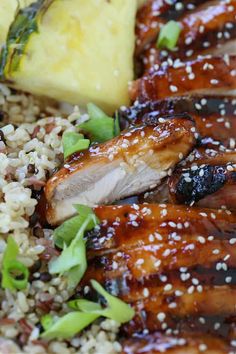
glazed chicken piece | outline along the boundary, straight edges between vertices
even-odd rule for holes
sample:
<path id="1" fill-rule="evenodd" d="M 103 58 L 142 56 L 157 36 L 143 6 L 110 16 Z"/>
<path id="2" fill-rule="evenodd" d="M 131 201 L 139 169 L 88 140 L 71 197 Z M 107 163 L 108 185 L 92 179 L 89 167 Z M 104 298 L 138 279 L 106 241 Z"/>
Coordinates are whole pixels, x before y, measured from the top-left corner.
<path id="1" fill-rule="evenodd" d="M 89 150 L 82 153 L 74 154 L 71 160 L 66 162 L 62 168 L 48 181 L 45 189 L 45 193 L 48 204 L 47 216 L 49 224 L 56 224 L 65 219 L 71 216 L 75 213 L 73 204 L 81 204 L 92 206 L 99 204 L 110 203 L 128 196 L 143 192 L 155 187 L 162 179 L 168 175 L 178 162 L 184 158 L 193 148 L 197 134 L 193 122 L 188 118 L 184 117 L 181 119 L 174 119 L 162 120 L 153 125 L 140 125 L 125 131 L 119 136 L 103 144 L 90 146 Z"/>
<path id="2" fill-rule="evenodd" d="M 154 190 L 139 196 L 139 202 L 158 203 L 166 202 L 170 203 L 191 205 L 217 209 L 224 208 L 231 210 L 236 210 L 236 151 L 228 150 L 221 145 L 208 145 L 207 147 L 203 146 L 196 149 L 190 154 L 186 160 L 179 164 L 179 165 L 170 177 L 169 177 L 159 186 Z"/>
<path id="3" fill-rule="evenodd" d="M 136 317 L 124 327 L 124 331 L 129 334 L 143 331 L 145 329 L 152 331 L 169 328 L 173 329 L 183 320 L 202 317 L 211 318 L 216 315 L 224 318 L 236 315 L 236 279 L 235 275 L 236 259 L 236 214 L 223 210 L 218 210 L 191 208 L 185 206 L 136 204 L 120 206 L 101 206 L 96 208 L 95 212 L 101 222 L 100 228 L 87 234 L 87 243 L 89 263 L 87 272 L 78 290 L 81 295 L 84 286 L 88 285 L 90 279 L 95 279 L 105 286 L 107 290 L 132 305 L 136 311 Z M 88 297 L 94 297 L 90 292 Z"/>
<path id="4" fill-rule="evenodd" d="M 140 53 L 147 45 L 156 40 L 162 24 L 166 23 L 167 21 L 175 19 L 176 20 L 180 18 L 183 13 L 193 10 L 195 6 L 207 2 L 204 0 L 193 0 L 189 1 L 185 0 L 181 1 L 181 5 L 179 6 L 179 0 L 174 0 L 170 2 L 161 0 L 147 0 L 145 4 L 140 8 L 137 15 L 136 26 L 136 35 L 137 39 L 136 46 L 136 53 Z"/>
<path id="5" fill-rule="evenodd" d="M 235 148 L 236 130 L 236 101 L 234 97 L 210 96 L 204 95 L 206 96 L 188 96 L 169 98 L 163 100 L 151 101 L 133 105 L 132 107 L 124 108 L 119 111 L 119 117 L 124 127 L 133 124 L 139 124 L 147 122 L 152 122 L 153 123 L 161 117 L 173 115 L 177 116 L 178 115 L 189 114 L 195 121 L 197 130 L 202 138 L 211 137 L 213 140 L 221 142 L 223 145 L 232 149 Z"/>
<path id="6" fill-rule="evenodd" d="M 140 58 L 144 65 L 144 68 L 146 72 L 154 65 L 166 60 L 167 56 L 173 59 L 189 60 L 193 58 L 197 58 L 198 55 L 205 55 L 236 54 L 236 24 L 235 20 L 236 12 L 236 0 L 231 0 L 230 2 L 219 0 L 217 1 L 210 1 L 199 7 L 193 12 L 185 14 L 179 21 L 182 30 L 178 40 L 178 49 L 174 51 L 162 50 L 157 48 L 156 41 L 157 39 L 142 53 Z"/>
<path id="7" fill-rule="evenodd" d="M 122 354 L 156 354 L 160 353 L 183 354 L 198 354 L 201 352 L 208 354 L 220 354 L 233 353 L 235 349 L 232 345 L 226 341 L 218 337 L 200 333 L 189 334 L 187 333 L 181 334 L 177 336 L 171 335 L 167 336 L 157 332 L 153 334 L 130 339 L 123 341 L 123 349 Z"/>
<path id="8" fill-rule="evenodd" d="M 164 64 L 157 68 L 154 67 L 152 71 L 148 75 L 144 76 L 133 83 L 130 93 L 132 99 L 137 100 L 142 103 L 150 100 L 154 101 L 156 100 L 174 96 L 193 95 L 199 94 L 208 95 L 235 95 L 236 81 L 236 56 L 218 57 L 210 57 L 203 57 L 192 61 L 170 65 Z"/>
<path id="9" fill-rule="evenodd" d="M 170 197 L 170 201 L 174 203 L 187 204 L 193 205 L 197 203 L 198 206 L 217 208 L 225 207 L 228 209 L 236 209 L 236 152 L 224 152 L 226 153 L 217 152 L 217 156 L 213 158 L 209 156 L 208 160 L 204 159 L 191 159 L 200 151 L 195 151 L 189 158 L 188 166 L 179 167 L 168 180 L 168 185 Z"/>

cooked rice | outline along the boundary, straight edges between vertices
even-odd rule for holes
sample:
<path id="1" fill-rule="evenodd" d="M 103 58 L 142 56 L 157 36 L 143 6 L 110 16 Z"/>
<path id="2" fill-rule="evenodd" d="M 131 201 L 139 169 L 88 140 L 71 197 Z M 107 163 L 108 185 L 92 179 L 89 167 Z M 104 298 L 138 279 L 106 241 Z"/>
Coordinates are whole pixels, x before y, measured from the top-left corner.
<path id="1" fill-rule="evenodd" d="M 20 249 L 20 260 L 28 267 L 32 267 L 32 280 L 25 290 L 12 293 L 8 290 L 0 289 L 1 308 L 0 313 L 0 353 L 28 353 L 32 354 L 55 353 L 61 353 L 65 354 L 76 353 L 87 354 L 91 353 L 108 354 L 121 352 L 121 347 L 117 340 L 119 325 L 113 321 L 107 320 L 93 324 L 90 328 L 74 338 L 70 342 L 60 341 L 52 341 L 48 343 L 40 339 L 40 317 L 44 314 L 49 312 L 54 315 L 61 316 L 68 312 L 65 303 L 71 295 L 67 289 L 66 279 L 49 276 L 46 272 L 46 262 L 41 262 L 40 271 L 36 266 L 46 253 L 50 251 L 52 230 L 46 229 L 37 234 L 30 226 L 37 202 L 35 196 L 45 183 L 48 177 L 62 162 L 62 153 L 61 136 L 64 131 L 75 131 L 75 123 L 78 118 L 78 108 L 67 118 L 63 116 L 54 102 L 43 101 L 37 98 L 23 93 L 13 92 L 4 85 L 0 85 L 0 128 L 2 132 L 0 136 L 0 266 L 8 235 L 13 235 Z"/>

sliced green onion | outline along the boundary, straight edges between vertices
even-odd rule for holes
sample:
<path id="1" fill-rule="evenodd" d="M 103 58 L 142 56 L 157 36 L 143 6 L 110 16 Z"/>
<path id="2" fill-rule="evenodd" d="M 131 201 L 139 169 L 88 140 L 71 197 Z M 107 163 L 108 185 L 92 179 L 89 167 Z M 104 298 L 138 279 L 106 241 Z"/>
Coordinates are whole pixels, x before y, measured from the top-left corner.
<path id="1" fill-rule="evenodd" d="M 84 274 L 87 268 L 86 249 L 86 243 L 84 239 L 84 232 L 93 228 L 97 225 L 99 221 L 94 213 L 89 208 L 78 205 L 76 207 L 78 211 L 82 211 L 85 215 L 87 212 L 87 216 L 83 222 L 69 246 L 67 246 L 65 242 L 64 248 L 61 254 L 58 258 L 52 260 L 49 264 L 49 270 L 50 274 L 65 274 L 68 279 L 68 286 L 73 289 L 80 281 Z"/>
<path id="2" fill-rule="evenodd" d="M 2 288 L 8 289 L 12 291 L 25 289 L 27 286 L 29 274 L 27 267 L 16 259 L 18 255 L 19 251 L 18 246 L 14 239 L 9 235 L 7 242 L 7 246 L 3 256 L 2 269 Z"/>
<path id="3" fill-rule="evenodd" d="M 93 287 L 98 293 L 104 297 L 107 303 L 108 307 L 104 308 L 99 304 L 83 299 L 70 301 L 68 304 L 70 308 L 77 310 L 77 311 L 69 313 L 54 322 L 53 323 L 52 318 L 50 314 L 48 319 L 45 315 L 41 320 L 41 322 L 45 331 L 42 335 L 42 338 L 49 339 L 59 338 L 60 339 L 67 339 L 73 336 L 78 333 L 93 322 L 100 317 L 106 317 L 114 320 L 120 323 L 124 323 L 129 321 L 133 318 L 135 313 L 133 309 L 128 305 L 119 299 L 111 295 L 106 291 L 103 288 L 99 283 L 94 280 L 91 281 Z"/>
<path id="4" fill-rule="evenodd" d="M 49 270 L 50 274 L 61 274 L 59 275 L 65 274 L 68 279 L 68 285 L 72 288 L 76 286 L 80 281 L 83 275 L 87 268 L 86 249 L 85 242 L 83 238 L 85 230 L 88 224 L 92 220 L 89 217 L 83 224 L 77 234 L 75 238 L 67 248 L 66 244 L 61 254 L 58 258 L 52 260 L 49 264 Z"/>
<path id="5" fill-rule="evenodd" d="M 101 119 L 109 117 L 98 107 L 94 104 L 93 103 L 89 103 L 87 106 L 88 114 L 91 120 L 92 119 Z"/>
<path id="6" fill-rule="evenodd" d="M 90 144 L 90 140 L 88 139 L 84 139 L 84 135 L 73 132 L 65 132 L 62 137 L 62 142 L 63 146 L 64 156 L 65 159 L 74 153 L 77 152 L 84 150 L 88 148 Z"/>
<path id="7" fill-rule="evenodd" d="M 95 105 L 91 103 L 87 105 L 88 109 L 88 112 L 90 119 L 87 121 L 78 125 L 79 129 L 89 136 L 92 142 L 96 142 L 101 143 L 109 140 L 116 136 L 118 131 L 119 131 L 119 121 L 107 116 L 106 114 Z"/>
<path id="8" fill-rule="evenodd" d="M 53 237 L 54 237 L 54 241 L 57 247 L 62 248 L 63 248 L 64 244 L 69 245 L 70 243 L 75 237 L 78 231 L 86 219 L 89 215 L 94 215 L 93 210 L 90 208 L 86 206 L 80 205 L 74 205 L 75 208 L 79 214 L 64 222 L 64 223 L 54 230 Z M 86 231 L 89 231 L 95 227 L 94 222 L 95 221 L 91 220 L 87 227 Z M 100 220 L 96 219 L 96 223 L 98 224 Z"/>
<path id="9" fill-rule="evenodd" d="M 88 134 L 92 142 L 102 143 L 111 139 L 114 137 L 114 122 L 112 118 L 104 118 L 102 119 L 96 120 L 92 120 L 92 119 L 86 122 L 79 125 L 79 128 L 86 134 Z"/>
<path id="10" fill-rule="evenodd" d="M 90 313 L 97 314 L 100 316 L 109 318 L 119 323 L 125 323 L 129 321 L 133 318 L 135 313 L 133 309 L 127 304 L 116 297 L 111 295 L 95 280 L 91 280 L 92 285 L 95 290 L 101 295 L 105 298 L 108 306 L 106 308 L 102 308 L 100 304 L 95 303 L 83 299 L 73 300 L 68 303 L 69 307 L 86 313 Z"/>
<path id="11" fill-rule="evenodd" d="M 166 48 L 170 50 L 173 50 L 176 46 L 181 32 L 181 28 L 179 23 L 175 21 L 171 20 L 161 28 L 158 39 L 157 43 L 157 47 L 160 48 Z"/>
<path id="12" fill-rule="evenodd" d="M 43 327 L 43 328 L 46 332 L 49 328 L 51 328 L 54 322 L 53 319 L 52 315 L 48 314 L 44 315 L 41 319 L 41 323 Z"/>
<path id="13" fill-rule="evenodd" d="M 82 330 L 97 319 L 100 316 L 94 314 L 78 312 L 72 312 L 67 314 L 59 319 L 46 330 L 41 336 L 43 338 L 48 340 L 56 338 L 63 339 L 71 338 Z"/>

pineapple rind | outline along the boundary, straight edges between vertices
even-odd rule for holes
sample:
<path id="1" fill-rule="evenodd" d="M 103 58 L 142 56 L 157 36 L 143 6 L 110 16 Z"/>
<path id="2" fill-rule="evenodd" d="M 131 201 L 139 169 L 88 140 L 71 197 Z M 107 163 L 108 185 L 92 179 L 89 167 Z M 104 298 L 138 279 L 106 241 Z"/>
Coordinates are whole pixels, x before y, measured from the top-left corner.
<path id="1" fill-rule="evenodd" d="M 0 0 L 0 10 L 1 14 L 0 27 L 0 47 L 4 44 L 7 37 L 7 35 L 9 28 L 11 24 L 14 19 L 15 14 L 19 6 L 21 8 L 27 6 L 35 0 Z"/>

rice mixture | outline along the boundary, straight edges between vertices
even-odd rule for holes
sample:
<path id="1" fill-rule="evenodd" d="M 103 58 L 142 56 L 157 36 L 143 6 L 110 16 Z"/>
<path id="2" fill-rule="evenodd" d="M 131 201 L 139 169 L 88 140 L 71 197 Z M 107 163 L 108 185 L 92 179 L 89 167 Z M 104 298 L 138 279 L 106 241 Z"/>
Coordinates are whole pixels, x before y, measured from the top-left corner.
<path id="1" fill-rule="evenodd" d="M 8 236 L 12 234 L 19 247 L 20 253 L 20 261 L 30 268 L 29 284 L 25 290 L 13 293 L 8 290 L 0 289 L 1 308 L 0 313 L 0 352 L 5 354 L 20 353 L 40 354 L 47 353 L 91 353 L 110 354 L 120 352 L 121 347 L 117 340 L 119 325 L 111 320 L 96 322 L 87 330 L 70 341 L 53 341 L 49 344 L 39 338 L 41 326 L 40 319 L 44 314 L 49 313 L 59 316 L 64 315 L 67 311 L 65 304 L 71 295 L 67 289 L 66 283 L 63 278 L 53 277 L 47 272 L 46 265 L 51 257 L 57 252 L 52 246 L 52 229 L 42 229 L 37 222 L 37 215 L 35 211 L 39 199 L 40 193 L 47 179 L 63 160 L 61 138 L 63 131 L 74 131 L 76 122 L 79 117 L 79 111 L 77 107 L 67 120 L 53 102 L 43 102 L 36 98 L 22 93 L 13 92 L 5 86 L 0 85 L 0 268 L 2 262 L 2 258 Z"/>

